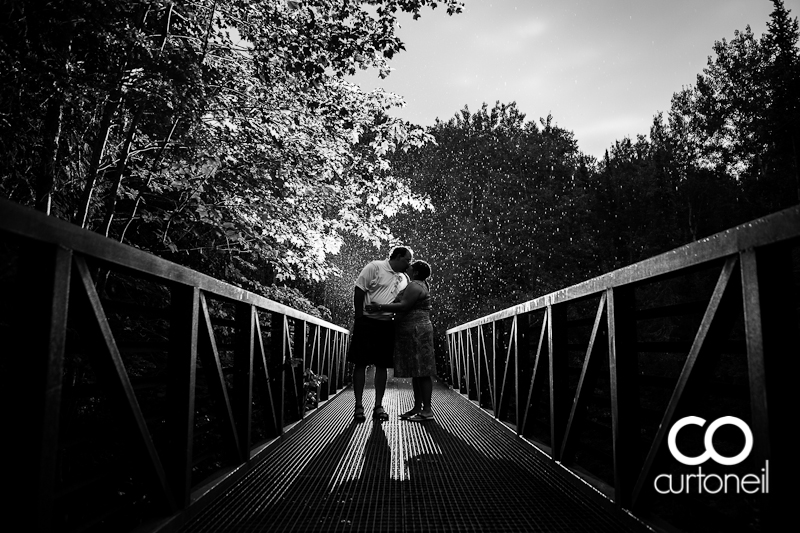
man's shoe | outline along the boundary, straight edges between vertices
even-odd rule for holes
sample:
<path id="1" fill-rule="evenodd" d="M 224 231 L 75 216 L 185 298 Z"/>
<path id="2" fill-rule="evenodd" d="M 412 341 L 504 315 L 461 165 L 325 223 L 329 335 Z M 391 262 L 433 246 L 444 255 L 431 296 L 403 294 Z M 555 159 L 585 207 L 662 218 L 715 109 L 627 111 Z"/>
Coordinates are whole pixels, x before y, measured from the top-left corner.
<path id="1" fill-rule="evenodd" d="M 362 405 L 357 405 L 355 406 L 354 415 L 354 419 L 357 421 L 364 421 L 366 418 L 364 413 L 364 409 Z"/>

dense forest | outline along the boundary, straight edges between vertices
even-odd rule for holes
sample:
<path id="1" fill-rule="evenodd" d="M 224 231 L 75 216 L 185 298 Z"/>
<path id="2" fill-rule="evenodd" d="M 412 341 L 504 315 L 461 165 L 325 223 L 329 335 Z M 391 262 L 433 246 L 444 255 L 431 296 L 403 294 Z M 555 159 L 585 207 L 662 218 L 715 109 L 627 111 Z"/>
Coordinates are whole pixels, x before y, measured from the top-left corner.
<path id="1" fill-rule="evenodd" d="M 695 85 L 675 92 L 669 111 L 655 114 L 648 134 L 616 141 L 599 161 L 580 152 L 573 133 L 556 125 L 552 115 L 531 122 L 513 102 L 463 110 L 427 129 L 436 141 L 394 155 L 392 169 L 410 184 L 412 193 L 427 194 L 432 208 L 421 213 L 403 211 L 390 223 L 397 240 L 411 244 L 417 256 L 430 261 L 434 268 L 433 285 L 437 300 L 435 324 L 442 330 L 636 262 L 798 203 L 800 196 L 800 55 L 798 48 L 798 22 L 779 0 L 775 0 L 767 32 L 757 38 L 747 26 L 730 41 L 718 41 Z M 377 252 L 352 244 L 348 254 L 339 258 L 345 286 L 356 275 L 358 266 Z M 344 321 L 349 302 L 337 310 Z"/>
<path id="2" fill-rule="evenodd" d="M 460 112 L 425 129 L 390 116 L 401 99 L 383 91 L 367 92 L 347 80 L 358 69 L 376 69 L 385 77 L 392 57 L 404 49 L 395 33 L 398 11 L 424 16 L 424 9 L 440 7 L 457 16 L 462 4 L 454 0 L 262 1 L 77 0 L 66 2 L 5 2 L 0 25 L 0 195 L 347 326 L 350 322 L 353 279 L 364 262 L 385 255 L 392 243 L 405 242 L 433 265 L 438 327 L 442 329 L 620 267 L 797 203 L 800 199 L 800 62 L 798 22 L 780 0 L 774 0 L 767 32 L 757 37 L 748 27 L 716 43 L 696 83 L 675 93 L 669 110 L 655 114 L 649 133 L 615 141 L 600 161 L 581 153 L 573 134 L 551 116 L 530 121 L 512 101 Z"/>
<path id="3" fill-rule="evenodd" d="M 380 91 L 367 92 L 346 80 L 359 69 L 377 69 L 385 76 L 389 60 L 404 47 L 395 34 L 397 12 L 419 13 L 423 8 L 441 6 L 453 15 L 462 8 L 455 0 L 396 0 L 345 2 L 265 0 L 258 1 L 76 0 L 61 2 L 3 2 L 0 23 L 0 194 L 7 198 L 316 314 L 320 312 L 290 285 L 293 280 L 323 280 L 335 271 L 328 258 L 338 250 L 345 233 L 379 243 L 389 238 L 385 228 L 391 210 L 375 213 L 373 204 L 422 208 L 426 199 L 411 193 L 407 184 L 387 172 L 391 151 L 420 145 L 431 138 L 424 130 L 391 117 L 385 111 L 400 103 L 399 97 Z"/>

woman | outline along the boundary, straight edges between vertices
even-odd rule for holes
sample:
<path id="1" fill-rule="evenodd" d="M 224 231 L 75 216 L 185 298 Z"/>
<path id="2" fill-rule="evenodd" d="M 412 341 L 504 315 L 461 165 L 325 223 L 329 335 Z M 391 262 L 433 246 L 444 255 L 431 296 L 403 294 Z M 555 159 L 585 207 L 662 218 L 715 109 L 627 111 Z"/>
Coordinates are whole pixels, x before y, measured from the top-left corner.
<path id="1" fill-rule="evenodd" d="M 430 318 L 430 290 L 427 280 L 432 270 L 426 262 L 417 260 L 411 264 L 408 271 L 411 281 L 395 302 L 388 304 L 370 304 L 365 307 L 369 311 L 389 311 L 398 313 L 395 327 L 394 376 L 402 378 L 411 377 L 415 401 L 414 408 L 399 417 L 410 421 L 421 422 L 434 419 L 431 402 L 433 379 L 436 373 L 433 340 L 433 330 Z"/>

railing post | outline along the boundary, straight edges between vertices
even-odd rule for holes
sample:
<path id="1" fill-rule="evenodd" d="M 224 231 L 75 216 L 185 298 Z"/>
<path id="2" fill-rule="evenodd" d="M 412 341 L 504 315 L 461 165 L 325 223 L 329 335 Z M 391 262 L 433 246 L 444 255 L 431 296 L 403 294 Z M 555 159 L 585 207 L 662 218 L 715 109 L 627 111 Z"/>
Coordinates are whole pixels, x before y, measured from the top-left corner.
<path id="1" fill-rule="evenodd" d="M 483 325 L 475 327 L 477 335 L 476 345 L 477 349 L 477 355 L 478 395 L 478 403 L 481 408 L 492 405 L 491 396 L 491 375 L 488 368 L 488 356 L 483 330 Z"/>
<path id="2" fill-rule="evenodd" d="M 465 352 L 464 339 L 467 333 L 464 329 L 458 332 L 458 358 L 457 362 L 458 374 L 458 389 L 461 394 L 466 394 L 466 371 L 465 369 L 467 357 Z"/>
<path id="3" fill-rule="evenodd" d="M 294 336 L 293 344 L 294 348 L 293 357 L 302 361 L 299 370 L 293 364 L 289 370 L 293 373 L 297 403 L 297 407 L 300 418 L 305 416 L 305 402 L 304 373 L 306 368 L 310 368 L 313 362 L 313 350 L 309 355 L 307 343 L 308 345 L 309 330 L 314 327 L 303 320 L 294 319 Z M 300 377 L 299 384 L 297 379 L 298 373 Z"/>
<path id="4" fill-rule="evenodd" d="M 481 377 L 482 372 L 481 349 L 481 332 L 480 334 L 481 326 L 474 327 L 473 359 L 474 363 L 474 372 L 473 370 L 474 377 L 473 381 L 474 385 L 474 394 L 476 402 L 480 407 L 481 403 L 481 390 L 482 386 Z"/>
<path id="5" fill-rule="evenodd" d="M 561 454 L 562 438 L 564 438 L 570 407 L 570 400 L 568 388 L 568 356 L 566 326 L 566 305 L 547 305 L 548 321 L 548 346 L 550 370 L 550 413 L 552 457 L 556 460 Z"/>
<path id="6" fill-rule="evenodd" d="M 516 398 L 516 391 L 511 391 L 512 383 L 515 390 L 517 385 L 516 369 L 517 347 L 517 324 L 516 315 L 512 319 L 512 323 L 506 342 L 505 325 L 504 321 L 498 322 L 502 325 L 500 337 L 500 344 L 502 359 L 501 387 L 499 389 L 498 409 L 495 415 L 498 419 L 503 419 L 503 415 L 506 414 L 512 397 Z M 514 420 L 515 426 L 518 422 Z M 516 417 L 516 410 L 514 414 Z"/>
<path id="7" fill-rule="evenodd" d="M 337 335 L 337 355 L 336 364 L 337 372 L 345 367 L 346 363 L 347 347 L 349 334 L 338 332 Z M 336 391 L 342 389 L 345 385 L 343 371 L 342 374 L 337 376 Z"/>
<path id="8" fill-rule="evenodd" d="M 32 530 L 49 530 L 52 518 L 57 459 L 65 343 L 71 271 L 72 251 L 55 246 L 35 244 L 23 247 L 17 265 L 19 276 L 13 288 L 15 295 L 3 304 L 13 308 L 14 331 L 24 332 L 24 343 L 12 343 L 9 338 L 1 365 L 6 378 L 2 388 L 4 412 L 7 417 L 4 423 L 8 429 L 3 439 L 3 455 L 10 470 L 3 502 L 14 515 L 26 517 Z M 16 344 L 17 350 L 6 350 Z"/>
<path id="9" fill-rule="evenodd" d="M 348 350 L 351 344 L 352 340 L 349 333 L 346 335 L 342 335 L 342 340 L 340 360 L 340 366 L 341 378 L 340 383 L 343 388 L 347 382 L 347 364 L 348 366 L 347 358 Z"/>
<path id="10" fill-rule="evenodd" d="M 795 286 L 790 251 L 781 246 L 756 250 L 751 249 L 740 252 L 750 395 L 751 419 L 754 435 L 754 470 L 759 471 L 769 460 L 770 472 L 769 494 L 763 499 L 759 514 L 765 525 L 764 530 L 778 530 L 793 517 L 792 485 L 798 478 L 798 468 L 791 439 L 787 439 L 781 426 L 796 418 L 796 393 L 792 387 L 785 387 L 786 376 L 797 376 L 797 361 L 800 354 L 797 349 L 798 329 L 796 301 L 787 297 L 786 290 Z M 794 352 L 788 352 L 786 347 L 793 347 Z"/>
<path id="11" fill-rule="evenodd" d="M 285 424 L 285 397 L 287 364 L 285 354 L 285 347 L 286 341 L 284 323 L 284 316 L 274 311 L 271 315 L 269 360 L 272 364 L 275 371 L 272 375 L 275 384 L 271 387 L 273 398 L 273 404 L 276 411 L 276 420 L 278 427 L 278 433 L 282 435 Z"/>
<path id="12" fill-rule="evenodd" d="M 608 350 L 610 377 L 615 500 L 622 507 L 629 507 L 641 463 L 639 459 L 638 386 L 638 355 L 636 349 L 636 326 L 634 293 L 631 287 L 607 289 Z"/>
<path id="13" fill-rule="evenodd" d="M 336 372 L 338 357 L 337 359 L 338 349 L 338 337 L 340 333 L 327 328 L 326 335 L 327 365 L 327 377 L 328 375 L 327 392 L 328 396 L 337 392 L 337 379 Z"/>
<path id="14" fill-rule="evenodd" d="M 168 402 L 167 425 L 170 434 L 169 443 L 168 458 L 165 462 L 166 475 L 171 487 L 176 504 L 180 509 L 188 506 L 190 501 L 192 464 L 194 439 L 196 376 L 199 320 L 200 292 L 197 287 L 176 285 L 171 288 L 170 350 L 169 355 L 167 393 Z"/>
<path id="15" fill-rule="evenodd" d="M 448 343 L 448 352 L 450 367 L 450 384 L 453 389 L 457 388 L 456 350 L 455 339 L 456 341 L 456 333 L 447 334 Z"/>
<path id="16" fill-rule="evenodd" d="M 322 336 L 323 328 L 320 327 L 320 361 L 319 365 L 320 369 L 320 374 L 327 376 L 328 380 L 320 384 L 319 397 L 320 400 L 327 400 L 329 396 L 329 386 L 331 382 L 330 368 L 332 368 L 331 363 L 331 344 L 330 340 L 331 332 L 328 328 L 324 328 L 324 343 Z"/>
<path id="17" fill-rule="evenodd" d="M 521 435 L 523 431 L 523 421 L 528 408 L 527 403 L 527 395 L 530 385 L 532 364 L 531 363 L 531 357 L 532 349 L 531 345 L 533 321 L 533 317 L 532 313 L 526 313 L 518 316 L 517 333 L 517 338 L 518 342 L 517 351 L 517 399 L 516 403 L 517 407 L 517 434 Z"/>
<path id="18" fill-rule="evenodd" d="M 235 316 L 236 324 L 236 335 L 234 355 L 234 370 L 232 406 L 237 430 L 241 456 L 245 461 L 249 460 L 250 452 L 252 417 L 253 375 L 255 316 L 252 305 L 240 302 L 236 306 Z"/>
<path id="19" fill-rule="evenodd" d="M 473 400 L 479 400 L 479 382 L 477 358 L 478 358 L 477 349 L 475 339 L 476 333 L 472 328 L 467 331 L 467 350 L 468 354 L 467 359 L 467 374 L 468 378 L 467 383 L 467 398 Z"/>
<path id="20" fill-rule="evenodd" d="M 493 409 L 493 414 L 495 418 L 499 418 L 501 409 L 501 398 L 503 386 L 503 382 L 504 368 L 502 362 L 498 356 L 498 343 L 500 343 L 501 349 L 499 350 L 501 354 L 505 352 L 502 350 L 502 340 L 504 327 L 502 322 L 492 321 L 492 360 L 494 381 L 495 399 Z"/>

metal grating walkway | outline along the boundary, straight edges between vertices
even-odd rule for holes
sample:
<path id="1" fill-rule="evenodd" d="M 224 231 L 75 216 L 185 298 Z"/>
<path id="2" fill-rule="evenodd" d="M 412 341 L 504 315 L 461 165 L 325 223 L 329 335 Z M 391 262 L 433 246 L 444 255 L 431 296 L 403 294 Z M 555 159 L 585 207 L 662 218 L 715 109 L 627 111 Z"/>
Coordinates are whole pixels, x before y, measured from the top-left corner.
<path id="1" fill-rule="evenodd" d="M 353 398 L 352 389 L 345 390 L 283 438 L 273 443 L 267 457 L 239 482 L 185 525 L 182 533 L 221 532 L 301 531 L 306 532 L 361 531 L 409 532 L 419 531 L 633 532 L 651 531 L 628 516 L 602 505 L 562 478 L 548 461 L 508 429 L 452 390 L 435 384 L 433 398 L 436 420 L 423 423 L 401 421 L 396 417 L 414 404 L 409 380 L 389 379 L 384 405 L 391 417 L 390 421 L 357 423 L 352 420 Z M 371 412 L 374 392 L 369 381 L 363 399 L 368 416 Z"/>

